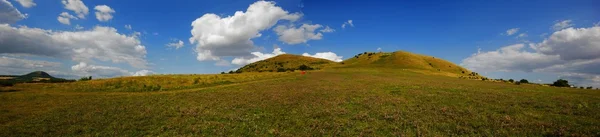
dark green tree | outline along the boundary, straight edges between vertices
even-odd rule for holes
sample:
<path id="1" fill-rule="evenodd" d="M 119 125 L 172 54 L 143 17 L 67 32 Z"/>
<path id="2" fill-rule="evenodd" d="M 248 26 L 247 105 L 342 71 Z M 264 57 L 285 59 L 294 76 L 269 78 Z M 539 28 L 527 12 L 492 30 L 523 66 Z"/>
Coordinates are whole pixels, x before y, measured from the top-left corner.
<path id="1" fill-rule="evenodd" d="M 522 79 L 518 82 L 523 83 L 529 83 L 528 80 L 524 79 Z"/>
<path id="2" fill-rule="evenodd" d="M 571 86 L 569 85 L 567 80 L 561 79 L 560 79 L 556 81 L 552 84 L 552 86 L 559 87 L 567 87 Z"/>

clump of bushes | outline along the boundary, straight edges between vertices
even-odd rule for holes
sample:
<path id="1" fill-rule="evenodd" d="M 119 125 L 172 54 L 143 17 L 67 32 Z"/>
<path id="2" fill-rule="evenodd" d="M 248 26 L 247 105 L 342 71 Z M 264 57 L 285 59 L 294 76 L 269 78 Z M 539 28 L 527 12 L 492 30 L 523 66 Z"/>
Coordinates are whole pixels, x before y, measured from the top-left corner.
<path id="1" fill-rule="evenodd" d="M 560 79 L 556 81 L 550 86 L 561 87 L 570 87 L 570 85 L 569 85 L 567 80 L 561 79 Z"/>
<path id="2" fill-rule="evenodd" d="M 92 76 L 88 76 L 90 77 L 83 77 L 78 80 L 79 81 L 87 81 L 92 80 Z"/>

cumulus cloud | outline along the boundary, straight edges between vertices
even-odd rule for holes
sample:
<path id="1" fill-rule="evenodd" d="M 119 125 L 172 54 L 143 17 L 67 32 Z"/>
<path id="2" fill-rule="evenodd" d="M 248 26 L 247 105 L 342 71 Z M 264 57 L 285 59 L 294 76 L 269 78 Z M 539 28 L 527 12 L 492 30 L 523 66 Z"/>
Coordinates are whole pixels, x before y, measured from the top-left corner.
<path id="1" fill-rule="evenodd" d="M 524 38 L 528 36 L 526 33 L 522 33 L 518 35 L 517 34 L 517 38 Z"/>
<path id="2" fill-rule="evenodd" d="M 350 27 L 354 27 L 353 20 L 348 20 L 348 21 L 343 23 L 341 27 L 344 29 L 346 26 L 347 25 L 352 26 Z"/>
<path id="3" fill-rule="evenodd" d="M 302 15 L 298 13 L 290 13 L 275 5 L 275 2 L 257 1 L 249 6 L 246 11 L 238 11 L 232 16 L 224 17 L 211 13 L 205 14 L 191 23 L 192 27 L 191 32 L 192 36 L 189 40 L 191 44 L 196 44 L 197 59 L 200 61 L 211 60 L 220 60 L 221 57 L 230 56 L 247 56 L 250 51 L 255 48 L 254 43 L 250 40 L 261 36 L 260 31 L 273 27 L 279 20 L 287 20 L 293 22 L 300 18 Z"/>
<path id="4" fill-rule="evenodd" d="M 70 10 L 76 13 L 79 18 L 85 19 L 85 16 L 89 14 L 89 10 L 87 6 L 80 0 L 62 0 L 62 4 L 63 4 L 65 9 Z"/>
<path id="5" fill-rule="evenodd" d="M 13 4 L 6 0 L 0 0 L 0 24 L 11 24 L 26 18 L 28 16 L 25 14 L 23 14 L 12 5 Z"/>
<path id="6" fill-rule="evenodd" d="M 66 12 L 62 12 L 57 18 L 57 19 L 61 24 L 70 25 L 70 19 L 78 19 L 78 18 Z"/>
<path id="7" fill-rule="evenodd" d="M 177 41 L 179 42 L 175 42 L 166 44 L 167 47 L 171 47 L 177 49 L 178 49 L 184 46 L 184 42 L 180 40 Z"/>
<path id="8" fill-rule="evenodd" d="M 235 58 L 232 60 L 232 64 L 239 65 L 244 65 L 252 63 L 263 60 L 274 57 L 278 55 L 285 54 L 280 48 L 275 48 L 272 53 L 268 53 L 254 52 L 250 53 L 254 56 L 245 58 L 243 57 L 239 57 Z"/>
<path id="9" fill-rule="evenodd" d="M 72 70 L 77 73 L 81 73 L 79 75 L 85 76 L 87 75 L 99 77 L 106 77 L 125 76 L 129 76 L 133 74 L 128 71 L 120 68 L 114 67 L 103 66 L 91 65 L 88 64 L 83 62 L 80 62 L 80 63 L 71 67 Z"/>
<path id="10" fill-rule="evenodd" d="M 147 76 L 153 74 L 155 74 L 155 72 L 148 70 L 139 70 L 141 71 L 134 72 L 132 76 Z"/>
<path id="11" fill-rule="evenodd" d="M 328 26 L 327 25 L 324 29 L 320 30 L 320 31 L 324 33 L 329 33 L 334 32 L 336 31 Z"/>
<path id="12" fill-rule="evenodd" d="M 96 60 L 105 61 L 111 61 L 114 63 L 127 63 L 132 66 L 138 68 L 144 68 L 147 64 L 145 58 L 146 50 L 137 37 L 119 34 L 116 29 L 109 27 L 104 27 L 98 26 L 91 30 L 81 31 L 54 31 L 35 28 L 30 28 L 23 26 L 16 28 L 6 24 L 0 24 L 0 41 L 3 41 L 0 45 L 0 53 L 28 54 L 29 55 L 53 57 L 57 58 L 68 59 L 79 62 L 88 62 Z"/>
<path id="13" fill-rule="evenodd" d="M 105 22 L 111 20 L 113 18 L 112 14 L 115 13 L 115 10 L 106 5 L 99 5 L 94 8 L 96 10 L 95 14 L 97 19 L 102 22 Z"/>
<path id="14" fill-rule="evenodd" d="M 21 59 L 4 56 L 3 56 L 1 57 L 0 58 L 0 68 L 6 68 L 25 69 L 34 69 L 41 68 L 54 67 L 58 67 L 62 64 L 57 62 L 41 61 L 33 60 Z"/>
<path id="15" fill-rule="evenodd" d="M 78 24 L 76 26 L 75 24 L 75 29 L 78 30 L 84 29 L 84 27 L 83 27 Z"/>
<path id="16" fill-rule="evenodd" d="M 343 56 L 337 56 L 335 53 L 331 52 L 320 52 L 322 53 L 317 53 L 313 55 L 312 55 L 308 53 L 304 53 L 301 55 L 305 56 L 324 59 L 330 60 L 336 62 L 342 62 L 343 60 L 342 61 Z"/>
<path id="17" fill-rule="evenodd" d="M 26 8 L 30 8 L 31 7 L 36 6 L 36 3 L 33 2 L 33 0 L 14 0 L 16 1 L 21 5 Z"/>
<path id="18" fill-rule="evenodd" d="M 323 27 L 322 25 L 318 24 L 312 25 L 308 24 L 304 24 L 297 28 L 291 25 L 290 26 L 278 25 L 278 26 L 274 28 L 274 30 L 277 34 L 279 36 L 279 40 L 287 44 L 296 44 L 305 43 L 309 41 L 310 40 L 318 40 L 322 39 L 323 35 L 323 34 L 319 32 L 314 32 L 318 29 Z M 330 27 L 329 29 L 331 30 L 327 30 L 325 31 L 333 32 Z M 320 30 L 323 31 L 324 29 Z"/>
<path id="19" fill-rule="evenodd" d="M 507 46 L 495 51 L 479 52 L 463 60 L 461 64 L 466 67 L 478 71 L 513 71 L 536 72 L 544 72 L 557 74 L 572 79 L 575 83 L 584 84 L 590 84 L 595 83 L 596 86 L 600 86 L 598 82 L 598 77 L 600 77 L 600 27 L 595 26 L 588 28 L 572 28 L 562 29 L 553 33 L 546 39 L 539 43 L 533 43 L 529 44 L 528 48 L 523 44 L 518 44 Z"/>
<path id="20" fill-rule="evenodd" d="M 552 26 L 552 29 L 556 30 L 556 31 L 571 27 L 574 25 L 571 22 L 573 21 L 569 20 L 562 20 L 564 21 L 560 21 L 556 23 Z"/>
<path id="21" fill-rule="evenodd" d="M 125 28 L 129 30 L 132 30 L 132 26 L 128 24 L 129 25 L 125 25 Z"/>
<path id="22" fill-rule="evenodd" d="M 521 29 L 519 28 L 513 28 L 508 30 L 507 30 L 505 34 L 508 36 L 515 34 Z"/>

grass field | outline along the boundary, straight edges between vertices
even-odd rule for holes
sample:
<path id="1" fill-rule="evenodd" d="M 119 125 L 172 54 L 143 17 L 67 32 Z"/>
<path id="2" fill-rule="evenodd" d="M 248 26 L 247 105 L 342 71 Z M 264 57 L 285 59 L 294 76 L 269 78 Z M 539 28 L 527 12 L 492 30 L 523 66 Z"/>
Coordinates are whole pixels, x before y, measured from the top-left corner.
<path id="1" fill-rule="evenodd" d="M 14 92 L 0 92 L 0 136 L 171 136 L 175 135 L 258 136 L 441 136 L 600 136 L 600 91 L 512 84 L 461 79 L 388 69 L 356 69 L 344 68 L 311 72 L 305 75 L 297 73 L 261 73 L 214 75 L 174 75 L 96 80 L 66 84 L 20 84 L 11 88 Z M 144 89 L 142 85 L 162 86 L 157 90 L 152 88 Z M 113 84 L 117 81 L 123 81 L 120 87 L 106 85 Z M 131 90 L 125 87 L 136 87 Z"/>

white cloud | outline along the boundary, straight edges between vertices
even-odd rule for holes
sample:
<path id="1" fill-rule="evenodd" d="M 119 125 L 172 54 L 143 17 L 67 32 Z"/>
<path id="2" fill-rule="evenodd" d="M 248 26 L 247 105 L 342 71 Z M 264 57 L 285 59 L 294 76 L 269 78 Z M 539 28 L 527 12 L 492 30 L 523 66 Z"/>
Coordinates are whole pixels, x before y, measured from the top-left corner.
<path id="1" fill-rule="evenodd" d="M 517 33 L 520 29 L 521 28 L 514 28 L 510 29 L 506 31 L 506 35 L 509 36 Z"/>
<path id="2" fill-rule="evenodd" d="M 377 51 L 381 51 L 383 49 L 379 47 L 378 46 Z"/>
<path id="3" fill-rule="evenodd" d="M 62 4 L 63 4 L 65 9 L 70 10 L 76 13 L 79 18 L 84 19 L 85 19 L 85 16 L 89 14 L 89 10 L 87 6 L 80 0 L 62 0 Z"/>
<path id="4" fill-rule="evenodd" d="M 353 20 L 348 20 L 348 21 L 343 23 L 341 27 L 344 29 L 346 26 L 347 25 L 352 26 L 350 27 L 354 27 Z"/>
<path id="5" fill-rule="evenodd" d="M 517 34 L 517 38 L 524 38 L 528 36 L 526 33 L 522 33 L 518 35 Z"/>
<path id="6" fill-rule="evenodd" d="M 102 22 L 105 22 L 111 20 L 113 18 L 112 14 L 115 13 L 115 10 L 106 5 L 99 5 L 94 8 L 96 10 L 95 14 L 97 19 Z"/>
<path id="7" fill-rule="evenodd" d="M 597 27 L 600 26 L 600 21 L 598 22 L 593 24 L 593 26 Z"/>
<path id="8" fill-rule="evenodd" d="M 331 52 L 320 52 L 322 53 L 317 53 L 313 55 L 311 55 L 308 53 L 304 53 L 301 55 L 305 56 L 324 59 L 330 60 L 335 62 L 339 62 L 343 61 L 342 58 L 344 57 L 340 56 L 337 56 L 335 53 Z"/>
<path id="9" fill-rule="evenodd" d="M 34 69 L 41 68 L 54 67 L 58 67 L 62 64 L 61 63 L 55 62 L 43 61 L 31 60 L 14 58 L 10 57 L 9 57 L 4 56 L 0 57 L 0 68 L 6 68 L 25 69 Z"/>
<path id="10" fill-rule="evenodd" d="M 125 25 L 125 28 L 129 30 L 132 30 L 132 26 L 128 24 L 129 25 Z"/>
<path id="11" fill-rule="evenodd" d="M 21 5 L 26 8 L 30 8 L 31 7 L 36 6 L 36 3 L 33 2 L 33 0 L 14 0 L 16 1 Z"/>
<path id="12" fill-rule="evenodd" d="M 134 72 L 132 76 L 147 76 L 153 74 L 155 74 L 155 72 L 148 70 L 139 70 L 141 71 Z"/>
<path id="13" fill-rule="evenodd" d="M 278 55 L 284 54 L 286 53 L 280 50 L 282 49 L 278 48 L 274 48 L 273 52 L 271 53 L 252 52 L 253 57 L 247 58 L 239 57 L 235 58 L 232 60 L 232 64 L 239 65 L 244 65 L 252 63 L 263 60 L 274 57 Z"/>
<path id="14" fill-rule="evenodd" d="M 16 22 L 26 18 L 28 16 L 25 14 L 23 14 L 12 5 L 9 1 L 5 0 L 0 0 L 0 24 L 12 24 Z"/>
<path id="15" fill-rule="evenodd" d="M 327 33 L 335 32 L 336 31 L 328 26 L 327 25 L 324 29 L 320 30 L 320 32 Z"/>
<path id="16" fill-rule="evenodd" d="M 78 18 L 66 12 L 62 12 L 57 18 L 57 20 L 61 23 L 66 25 L 70 25 L 70 19 L 78 19 Z"/>
<path id="17" fill-rule="evenodd" d="M 7 24 L 0 24 L 0 40 L 4 44 L 0 44 L 0 53 L 28 54 L 29 55 L 53 57 L 57 58 L 68 59 L 79 62 L 88 62 L 96 60 L 105 61 L 111 61 L 114 63 L 127 63 L 132 66 L 138 68 L 145 68 L 147 64 L 145 58 L 146 50 L 137 37 L 120 34 L 114 28 L 98 26 L 91 30 L 81 31 L 59 31 L 45 30 L 37 28 L 30 28 L 23 26 L 18 28 L 12 27 Z"/>
<path id="18" fill-rule="evenodd" d="M 541 42 L 529 44 L 529 48 L 525 48 L 525 44 L 518 44 L 507 46 L 495 51 L 479 52 L 463 60 L 461 64 L 466 67 L 478 71 L 511 71 L 540 72 L 551 73 L 563 76 L 572 80 L 576 83 L 583 84 L 594 84 L 600 86 L 598 82 L 600 75 L 600 26 L 586 28 L 572 28 L 562 29 L 553 33 L 547 38 Z"/>
<path id="19" fill-rule="evenodd" d="M 167 47 L 172 47 L 176 49 L 178 49 L 184 46 L 184 42 L 180 40 L 177 41 L 179 42 L 175 42 L 166 44 Z"/>
<path id="20" fill-rule="evenodd" d="M 564 21 L 560 21 L 553 25 L 552 28 L 553 29 L 556 31 L 571 27 L 574 25 L 571 22 L 573 21 L 569 20 L 562 20 Z"/>
<path id="21" fill-rule="evenodd" d="M 76 26 L 75 24 L 75 29 L 78 30 L 84 29 L 84 27 L 83 27 L 78 24 Z"/>
<path id="22" fill-rule="evenodd" d="M 318 24 L 312 25 L 308 24 L 304 24 L 296 29 L 294 26 L 288 26 L 280 25 L 274 28 L 274 30 L 277 34 L 279 37 L 279 41 L 281 41 L 288 44 L 296 44 L 305 43 L 309 41 L 310 40 L 318 40 L 322 39 L 323 35 L 322 33 L 316 32 L 315 31 L 323 26 Z"/>
<path id="23" fill-rule="evenodd" d="M 88 65 L 88 64 L 84 62 L 80 62 L 80 63 L 71 67 L 72 71 L 73 71 L 80 74 L 78 75 L 85 76 L 105 77 L 125 76 L 129 76 L 133 74 L 128 71 L 120 68 L 114 67 L 102 66 L 92 65 Z"/>
<path id="24" fill-rule="evenodd" d="M 297 21 L 302 15 L 298 13 L 293 13 L 291 14 L 281 8 L 282 7 L 275 6 L 275 2 L 257 1 L 249 6 L 246 11 L 238 11 L 232 16 L 224 17 L 224 18 L 212 13 L 205 14 L 201 17 L 192 22 L 192 28 L 191 32 L 192 36 L 189 40 L 191 44 L 197 44 L 196 48 L 197 58 L 199 61 L 212 60 L 220 60 L 221 57 L 230 56 L 247 56 L 250 51 L 255 48 L 254 44 L 251 39 L 262 36 L 259 32 L 272 27 L 280 20 Z"/>

